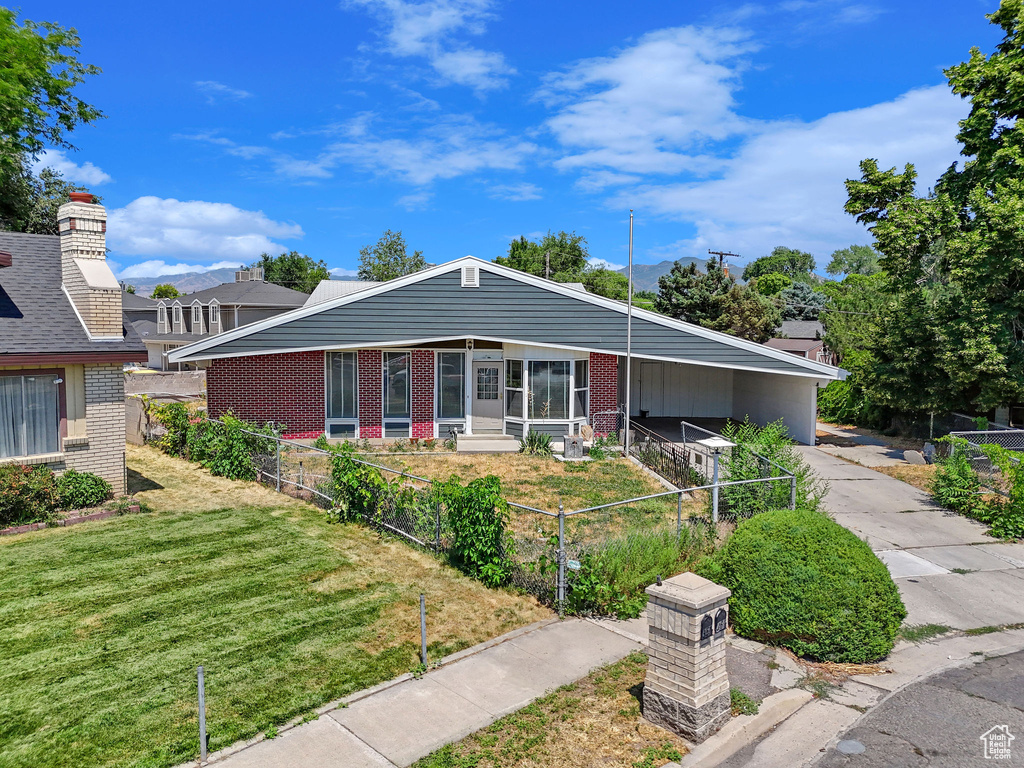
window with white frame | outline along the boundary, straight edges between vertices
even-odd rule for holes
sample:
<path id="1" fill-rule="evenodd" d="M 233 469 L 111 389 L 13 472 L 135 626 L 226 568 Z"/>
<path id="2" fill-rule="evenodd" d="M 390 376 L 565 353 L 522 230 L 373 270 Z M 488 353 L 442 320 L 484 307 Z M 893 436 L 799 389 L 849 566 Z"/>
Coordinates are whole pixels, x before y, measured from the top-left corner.
<path id="1" fill-rule="evenodd" d="M 60 451 L 60 435 L 59 378 L 56 374 L 40 374 L 34 375 L 0 375 L 0 458 L 30 456 L 56 453 Z"/>
<path id="2" fill-rule="evenodd" d="M 167 315 L 167 309 L 165 305 L 159 305 L 157 310 L 158 316 L 158 328 L 157 330 L 158 334 L 165 334 L 169 332 L 167 325 L 168 316 Z"/>
<path id="3" fill-rule="evenodd" d="M 327 407 L 327 436 L 331 438 L 355 438 L 356 434 L 358 413 L 357 352 L 330 352 L 327 356 L 328 380 Z"/>
<path id="4" fill-rule="evenodd" d="M 569 418 L 570 369 L 570 361 L 528 361 L 528 416 L 529 420 L 553 420 Z"/>
<path id="5" fill-rule="evenodd" d="M 182 322 L 182 308 L 180 304 L 174 304 L 172 307 L 172 316 L 174 325 L 176 330 L 180 329 Z"/>
<path id="6" fill-rule="evenodd" d="M 576 360 L 574 363 L 574 377 L 573 384 L 574 388 L 573 409 L 572 418 L 579 419 L 587 417 L 589 404 L 589 365 L 587 360 Z"/>
<path id="7" fill-rule="evenodd" d="M 203 314 L 201 304 L 197 303 L 191 305 L 191 332 L 194 334 L 201 334 L 203 331 Z"/>
<path id="8" fill-rule="evenodd" d="M 408 352 L 384 352 L 384 407 L 383 411 L 384 429 L 384 437 L 409 437 L 411 424 L 410 359 L 412 355 Z"/>
<path id="9" fill-rule="evenodd" d="M 510 359 L 505 361 L 506 383 L 505 381 L 506 416 L 513 418 L 524 418 L 524 400 L 523 361 Z"/>
<path id="10" fill-rule="evenodd" d="M 460 420 L 465 418 L 465 410 L 466 354 L 462 352 L 437 352 L 437 396 L 436 411 L 438 420 Z"/>
<path id="11" fill-rule="evenodd" d="M 210 332 L 220 332 L 220 306 L 216 303 L 211 303 L 209 306 L 209 316 Z"/>

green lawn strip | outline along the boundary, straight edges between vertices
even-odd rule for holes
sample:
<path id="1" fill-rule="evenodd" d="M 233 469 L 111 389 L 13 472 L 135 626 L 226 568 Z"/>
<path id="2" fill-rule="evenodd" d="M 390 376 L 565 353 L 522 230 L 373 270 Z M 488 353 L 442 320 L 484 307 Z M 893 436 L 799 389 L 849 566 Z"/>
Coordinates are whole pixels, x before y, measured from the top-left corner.
<path id="1" fill-rule="evenodd" d="M 905 625 L 900 628 L 898 635 L 899 639 L 914 643 L 924 642 L 933 638 L 953 631 L 951 627 L 939 624 L 925 624 L 923 625 Z"/>
<path id="2" fill-rule="evenodd" d="M 25 536 L 0 546 L 0 626 L 4 626 L 4 642 L 0 644 L 0 764 L 7 766 L 125 765 L 164 766 L 193 758 L 198 751 L 195 667 L 205 665 L 211 751 L 328 702 L 406 671 L 416 662 L 417 648 L 409 642 L 371 652 L 374 624 L 396 598 L 397 588 L 386 582 L 333 591 L 316 588 L 325 575 L 354 571 L 352 563 L 331 545 L 326 524 L 314 515 L 296 516 L 255 507 L 202 513 L 141 515 Z"/>

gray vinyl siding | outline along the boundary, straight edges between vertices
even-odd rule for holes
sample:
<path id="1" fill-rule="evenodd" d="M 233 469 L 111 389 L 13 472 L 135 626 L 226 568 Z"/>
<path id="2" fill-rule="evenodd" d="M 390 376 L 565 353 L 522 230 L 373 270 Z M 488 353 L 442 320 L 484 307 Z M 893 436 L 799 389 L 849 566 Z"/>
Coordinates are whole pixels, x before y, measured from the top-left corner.
<path id="1" fill-rule="evenodd" d="M 523 424 L 519 422 L 505 422 L 505 434 L 520 439 L 523 437 Z"/>
<path id="2" fill-rule="evenodd" d="M 571 424 L 567 423 L 529 423 L 529 430 L 533 432 L 551 435 L 554 438 L 560 438 L 572 434 Z"/>
<path id="3" fill-rule="evenodd" d="M 269 353 L 286 349 L 320 349 L 343 345 L 380 346 L 410 340 L 443 337 L 492 337 L 533 344 L 574 346 L 622 354 L 626 345 L 626 317 L 622 313 L 481 270 L 479 288 L 462 288 L 459 269 L 251 334 L 245 337 L 221 343 L 194 356 Z M 806 368 L 712 339 L 633 317 L 632 353 L 684 361 L 754 368 L 767 371 L 807 373 Z"/>

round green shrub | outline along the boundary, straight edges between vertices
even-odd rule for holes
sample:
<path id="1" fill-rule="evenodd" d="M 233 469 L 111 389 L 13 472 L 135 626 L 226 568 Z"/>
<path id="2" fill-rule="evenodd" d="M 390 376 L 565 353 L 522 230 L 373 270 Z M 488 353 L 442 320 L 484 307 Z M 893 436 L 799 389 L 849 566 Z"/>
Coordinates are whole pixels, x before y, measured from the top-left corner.
<path id="1" fill-rule="evenodd" d="M 735 633 L 761 642 L 785 647 L 802 657 L 820 661 L 863 664 L 886 656 L 891 650 L 906 610 L 888 570 L 863 540 L 822 514 L 803 510 L 777 510 L 763 513 L 741 523 L 722 549 L 699 566 L 700 574 L 731 589 L 730 616 Z"/>
<path id="2" fill-rule="evenodd" d="M 109 499 L 112 494 L 112 487 L 109 482 L 90 472 L 79 472 L 73 469 L 67 469 L 56 481 L 57 503 L 60 509 L 68 510 L 85 508 L 98 505 Z"/>

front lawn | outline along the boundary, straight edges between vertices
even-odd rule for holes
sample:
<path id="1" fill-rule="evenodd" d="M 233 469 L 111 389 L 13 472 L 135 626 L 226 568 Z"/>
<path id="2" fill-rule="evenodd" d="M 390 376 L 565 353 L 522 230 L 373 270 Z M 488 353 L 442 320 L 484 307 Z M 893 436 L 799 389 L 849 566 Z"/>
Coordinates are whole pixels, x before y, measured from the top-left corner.
<path id="1" fill-rule="evenodd" d="M 551 614 L 531 599 L 487 589 L 427 555 L 357 525 L 329 524 L 323 511 L 252 484 L 211 477 L 205 470 L 150 449 L 129 446 L 130 482 L 154 512 L 0 539 L 0 766 L 167 766 L 198 756 L 195 666 L 205 665 L 211 751 L 413 668 L 418 662 L 418 594 L 427 594 L 429 648 L 433 659 Z"/>

